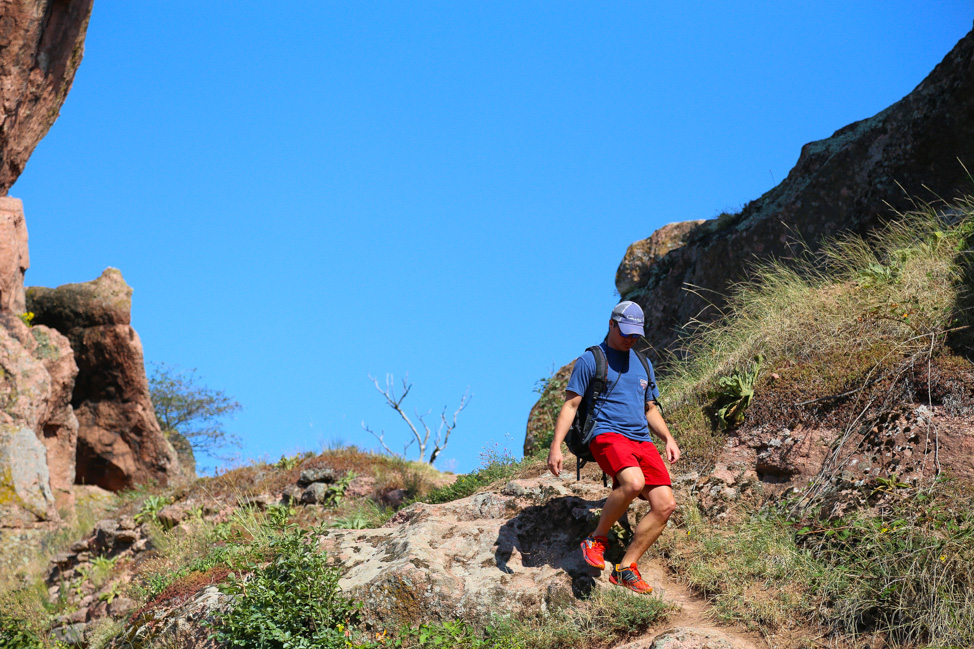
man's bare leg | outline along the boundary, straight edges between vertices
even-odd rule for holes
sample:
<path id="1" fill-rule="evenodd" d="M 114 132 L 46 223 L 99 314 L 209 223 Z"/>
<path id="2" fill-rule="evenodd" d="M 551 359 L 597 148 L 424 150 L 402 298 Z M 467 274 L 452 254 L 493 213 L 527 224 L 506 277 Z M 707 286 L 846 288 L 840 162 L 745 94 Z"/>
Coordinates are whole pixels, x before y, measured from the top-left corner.
<path id="1" fill-rule="evenodd" d="M 658 538 L 665 527 L 670 516 L 676 510 L 676 504 L 671 487 L 667 486 L 644 486 L 643 495 L 650 502 L 651 510 L 638 524 L 634 531 L 633 538 L 620 564 L 626 566 L 636 563 Z"/>
<path id="2" fill-rule="evenodd" d="M 645 480 L 642 471 L 639 467 L 627 467 L 616 473 L 615 480 L 618 484 L 610 493 L 603 506 L 598 525 L 592 536 L 598 536 L 607 537 L 611 528 L 627 511 L 631 503 L 645 488 Z"/>

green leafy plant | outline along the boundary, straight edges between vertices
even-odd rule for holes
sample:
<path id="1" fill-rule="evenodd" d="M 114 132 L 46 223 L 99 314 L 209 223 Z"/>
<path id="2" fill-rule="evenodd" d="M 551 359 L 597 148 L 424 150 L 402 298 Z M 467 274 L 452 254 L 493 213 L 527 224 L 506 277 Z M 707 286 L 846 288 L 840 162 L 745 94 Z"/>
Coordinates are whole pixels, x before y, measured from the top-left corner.
<path id="1" fill-rule="evenodd" d="M 111 558 L 103 556 L 98 556 L 91 559 L 91 567 L 87 578 L 97 587 L 101 586 L 109 577 L 117 562 L 117 557 Z"/>
<path id="2" fill-rule="evenodd" d="M 279 461 L 275 465 L 278 469 L 285 470 L 290 470 L 297 467 L 301 460 L 302 459 L 300 455 L 288 456 L 282 455 Z"/>
<path id="3" fill-rule="evenodd" d="M 23 621 L 0 610 L 0 649 L 41 649 L 43 645 L 39 636 Z"/>
<path id="4" fill-rule="evenodd" d="M 229 647 L 277 647 L 293 649 L 317 649 L 344 648 L 350 646 L 348 638 L 357 619 L 357 604 L 342 595 L 338 586 L 339 572 L 327 565 L 325 553 L 318 551 L 315 540 L 324 530 L 304 530 L 289 525 L 271 540 L 268 547 L 268 561 L 245 564 L 241 573 L 231 573 L 229 581 L 221 587 L 234 597 L 232 608 L 217 621 L 216 626 L 217 640 Z"/>
<path id="5" fill-rule="evenodd" d="M 121 596 L 121 588 L 118 582 L 113 582 L 106 591 L 99 594 L 99 600 L 111 604 L 116 598 Z"/>
<path id="6" fill-rule="evenodd" d="M 157 515 L 160 511 L 170 503 L 170 499 L 166 497 L 158 495 L 149 495 L 143 502 L 139 512 L 134 517 L 136 522 L 139 523 L 158 520 Z"/>
<path id="7" fill-rule="evenodd" d="M 353 471 L 349 471 L 337 481 L 329 485 L 326 497 L 325 505 L 330 506 L 334 506 L 340 503 L 351 482 L 355 479 L 356 475 Z"/>
<path id="8" fill-rule="evenodd" d="M 754 387 L 764 358 L 758 354 L 748 368 L 735 370 L 731 375 L 719 378 L 717 382 L 717 386 L 712 396 L 715 401 L 715 416 L 721 428 L 729 428 L 739 425 L 743 420 L 745 411 L 750 404 L 754 394 Z"/>

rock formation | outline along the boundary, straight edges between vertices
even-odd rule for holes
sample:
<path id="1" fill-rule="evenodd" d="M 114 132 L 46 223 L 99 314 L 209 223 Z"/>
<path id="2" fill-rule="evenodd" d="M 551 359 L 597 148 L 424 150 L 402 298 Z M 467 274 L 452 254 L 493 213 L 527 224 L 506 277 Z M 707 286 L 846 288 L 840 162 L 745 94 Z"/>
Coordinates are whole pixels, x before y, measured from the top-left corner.
<path id="1" fill-rule="evenodd" d="M 722 295 L 757 260 L 791 255 L 789 244 L 799 238 L 814 249 L 821 238 L 844 230 L 864 233 L 893 215 L 890 208 L 911 208 L 910 197 L 950 199 L 971 191 L 971 180 L 965 167 L 974 170 L 974 31 L 965 36 L 919 86 L 906 97 L 871 118 L 848 125 L 829 138 L 804 145 L 798 161 L 785 180 L 734 215 L 726 214 L 715 220 L 667 225 L 646 240 L 632 244 L 619 268 L 615 282 L 622 298 L 638 301 L 647 314 L 647 338 L 657 351 L 670 347 L 683 327 L 693 318 L 716 318 Z M 695 293 L 684 290 L 689 285 L 700 288 Z M 647 353 L 656 360 L 653 348 Z"/>
<path id="2" fill-rule="evenodd" d="M 126 284 L 118 270 L 110 268 L 92 282 L 65 285 L 55 289 L 32 287 L 27 291 L 27 308 L 34 313 L 34 322 L 61 331 L 70 341 L 79 370 L 71 402 L 78 420 L 77 482 L 87 484 L 94 484 L 109 490 L 119 490 L 150 479 L 165 484 L 181 475 L 176 454 L 159 427 L 150 399 L 141 343 L 130 323 L 132 289 Z"/>
<path id="3" fill-rule="evenodd" d="M 53 124 L 67 95 L 83 55 L 85 36 L 92 7 L 93 0 L 5 0 L 0 7 L 0 196 L 5 196 L 22 171 L 31 153 Z"/>
<path id="4" fill-rule="evenodd" d="M 70 507 L 73 503 L 74 466 L 78 424 L 73 414 L 70 399 L 77 369 L 67 339 L 56 331 L 43 326 L 29 327 L 18 317 L 8 313 L 0 313 L 0 526 L 18 525 L 38 520 L 57 519 L 57 509 Z"/>
<path id="5" fill-rule="evenodd" d="M 53 289 L 37 288 L 28 308 L 23 277 L 29 265 L 26 227 L 21 201 L 6 196 L 33 150 L 56 120 L 81 60 L 93 0 L 8 0 L 0 8 L 0 325 L 0 526 L 56 517 L 58 508 L 71 508 L 75 481 L 117 490 L 149 479 L 165 483 L 181 475 L 175 452 L 158 427 L 150 400 L 139 339 L 130 325 L 131 290 L 112 268 L 96 281 Z M 32 326 L 28 309 L 39 313 Z"/>
<path id="6" fill-rule="evenodd" d="M 71 395 L 78 370 L 68 340 L 56 331 L 44 326 L 30 327 L 21 317 L 25 310 L 24 273 L 29 265 L 27 234 L 21 202 L 14 198 L 0 197 L 0 525 L 11 525 L 56 518 L 58 509 L 70 508 L 72 504 L 77 433 L 78 425 L 71 406 Z"/>
<path id="7" fill-rule="evenodd" d="M 18 198 L 0 197 L 0 311 L 18 314 L 25 312 L 24 275 L 29 265 L 28 239 L 22 204 Z"/>

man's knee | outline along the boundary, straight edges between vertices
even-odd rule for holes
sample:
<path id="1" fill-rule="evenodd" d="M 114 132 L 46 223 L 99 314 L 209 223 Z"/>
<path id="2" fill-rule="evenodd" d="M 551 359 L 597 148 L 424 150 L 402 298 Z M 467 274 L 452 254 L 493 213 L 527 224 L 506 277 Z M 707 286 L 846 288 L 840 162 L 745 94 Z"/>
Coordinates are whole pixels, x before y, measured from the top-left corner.
<path id="1" fill-rule="evenodd" d="M 619 472 L 615 477 L 618 487 L 627 497 L 633 499 L 637 497 L 643 490 L 645 486 L 645 479 L 641 471 L 636 467 L 627 467 Z"/>
<path id="2" fill-rule="evenodd" d="M 675 512 L 677 505 L 675 499 L 671 497 L 658 505 L 655 505 L 651 508 L 659 514 L 662 518 L 667 519 Z"/>
<path id="3" fill-rule="evenodd" d="M 650 503 L 652 512 L 666 521 L 675 512 L 677 505 L 672 490 L 668 487 L 655 487 L 647 489 L 646 498 Z"/>

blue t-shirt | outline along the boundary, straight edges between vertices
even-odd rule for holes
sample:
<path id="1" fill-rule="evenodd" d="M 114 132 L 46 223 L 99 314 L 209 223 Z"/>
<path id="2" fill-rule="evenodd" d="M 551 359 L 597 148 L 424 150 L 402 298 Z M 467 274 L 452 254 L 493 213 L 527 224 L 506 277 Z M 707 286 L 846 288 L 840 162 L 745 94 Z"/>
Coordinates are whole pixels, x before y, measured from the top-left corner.
<path id="1" fill-rule="evenodd" d="M 597 404 L 593 404 L 592 414 L 595 418 L 593 430 L 595 435 L 607 432 L 616 432 L 636 441 L 649 441 L 650 437 L 645 412 L 645 403 L 659 398 L 653 366 L 648 360 L 649 372 L 648 378 L 642 365 L 634 351 L 625 352 L 612 349 L 604 341 L 600 346 L 605 353 L 607 361 L 607 372 L 605 389 Z M 586 391 L 596 372 L 596 362 L 592 352 L 586 351 L 576 362 L 566 390 L 585 396 Z"/>

